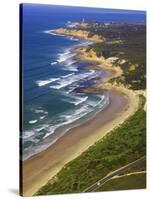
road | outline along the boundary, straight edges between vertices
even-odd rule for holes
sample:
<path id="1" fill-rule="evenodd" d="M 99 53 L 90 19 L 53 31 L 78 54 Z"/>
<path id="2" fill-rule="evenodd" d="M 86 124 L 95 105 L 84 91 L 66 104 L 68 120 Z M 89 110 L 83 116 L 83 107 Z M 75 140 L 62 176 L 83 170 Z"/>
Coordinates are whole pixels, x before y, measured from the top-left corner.
<path id="1" fill-rule="evenodd" d="M 93 192 L 97 190 L 98 188 L 99 187 L 105 183 L 110 180 L 115 176 L 119 175 L 128 171 L 130 168 L 135 167 L 141 163 L 142 163 L 143 160 L 145 160 L 145 156 L 144 156 L 139 159 L 135 160 L 135 161 L 128 164 L 108 174 L 103 178 L 98 181 L 89 187 L 84 190 L 83 192 Z"/>

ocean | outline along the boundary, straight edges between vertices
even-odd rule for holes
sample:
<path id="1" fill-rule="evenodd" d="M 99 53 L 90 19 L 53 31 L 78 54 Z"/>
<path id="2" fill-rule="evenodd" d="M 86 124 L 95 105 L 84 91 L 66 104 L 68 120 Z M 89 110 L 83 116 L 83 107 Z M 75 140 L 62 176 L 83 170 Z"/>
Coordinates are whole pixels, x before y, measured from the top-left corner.
<path id="1" fill-rule="evenodd" d="M 80 89 L 97 83 L 97 78 L 105 76 L 106 72 L 102 70 L 96 71 L 88 67 L 92 64 L 79 61 L 73 59 L 76 54 L 73 49 L 79 46 L 87 46 L 90 42 L 71 37 L 66 37 L 52 33 L 48 33 L 48 31 L 62 27 L 66 27 L 68 22 L 74 22 L 83 20 L 90 22 L 118 22 L 141 23 L 145 23 L 145 11 L 134 11 L 107 9 L 73 7 L 61 6 L 40 5 L 36 4 L 22 4 L 22 11 L 22 86 L 23 94 L 22 101 L 23 105 L 22 122 L 22 131 L 21 135 L 22 149 L 22 159 L 24 160 L 45 149 L 52 144 L 68 130 L 90 119 L 103 109 L 109 104 L 109 98 L 107 93 L 95 94 L 89 94 L 80 92 Z"/>

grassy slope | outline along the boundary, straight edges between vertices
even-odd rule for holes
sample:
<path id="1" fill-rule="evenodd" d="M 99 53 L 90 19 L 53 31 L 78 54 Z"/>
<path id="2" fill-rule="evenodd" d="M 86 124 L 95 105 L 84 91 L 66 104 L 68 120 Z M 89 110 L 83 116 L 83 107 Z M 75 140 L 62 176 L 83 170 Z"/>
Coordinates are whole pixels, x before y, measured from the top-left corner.
<path id="1" fill-rule="evenodd" d="M 141 173 L 143 174 L 135 174 L 128 176 L 117 178 L 118 179 L 113 179 L 101 186 L 97 191 L 110 191 L 119 190 L 136 189 L 142 189 L 146 188 L 146 173 Z"/>
<path id="2" fill-rule="evenodd" d="M 146 171 L 146 157 L 145 160 L 144 160 L 137 166 L 131 168 L 126 172 L 119 175 L 131 174 L 129 173 L 131 173 L 143 171 Z"/>
<path id="3" fill-rule="evenodd" d="M 91 147 L 77 158 L 66 165 L 57 175 L 57 177 L 55 177 L 39 190 L 36 195 L 50 194 L 54 194 L 73 193 L 80 192 L 103 177 L 108 173 L 128 163 L 133 161 L 142 156 L 146 154 L 146 119 L 146 113 L 142 110 L 143 104 L 136 113 L 127 120 L 124 124 L 112 131 L 106 136 L 101 140 Z"/>
<path id="4" fill-rule="evenodd" d="M 111 132 L 101 140 L 91 147 L 77 158 L 66 165 L 58 174 L 36 193 L 36 195 L 51 194 L 57 194 L 81 192 L 82 191 L 93 183 L 102 178 L 108 173 L 146 154 L 146 114 L 140 106 L 139 110 L 122 125 Z M 129 25 L 125 24 L 121 25 L 113 24 L 108 28 L 107 28 L 101 24 L 95 27 L 95 24 L 91 24 L 88 28 L 92 34 L 101 34 L 106 38 L 106 42 L 99 44 L 95 44 L 89 47 L 93 49 L 97 52 L 97 55 L 101 55 L 107 58 L 113 56 L 117 56 L 120 60 L 125 58 L 126 63 L 120 65 L 124 73 L 124 79 L 117 78 L 117 81 L 129 86 L 133 89 L 145 89 L 146 85 L 146 67 L 145 29 L 145 25 Z M 128 184 L 126 185 L 129 181 L 132 188 L 136 188 L 135 182 L 128 179 L 121 179 L 115 190 L 119 189 L 119 185 L 124 184 L 124 190 L 128 188 Z M 141 184 L 139 188 L 145 187 L 145 181 L 143 177 Z M 136 68 L 131 70 L 131 65 L 136 65 Z"/>
<path id="5" fill-rule="evenodd" d="M 98 43 L 90 46 L 90 48 L 94 49 L 94 51 L 96 51 L 98 56 L 104 56 L 105 58 L 112 57 L 117 57 L 120 59 L 116 61 L 116 64 L 120 66 L 123 70 L 124 74 L 123 73 L 124 79 L 118 78 L 113 80 L 126 85 L 127 85 L 132 89 L 145 89 L 146 87 L 146 75 L 145 77 L 146 71 L 146 26 L 144 25 L 139 25 L 117 24 L 113 24 L 108 27 L 109 28 L 104 27 L 94 28 L 92 24 L 90 28 L 91 30 L 92 28 L 93 34 L 100 34 L 106 38 L 106 41 L 102 43 Z M 120 60 L 125 60 L 127 61 L 123 64 L 119 64 Z M 135 68 L 133 67 L 131 66 L 135 66 Z"/>

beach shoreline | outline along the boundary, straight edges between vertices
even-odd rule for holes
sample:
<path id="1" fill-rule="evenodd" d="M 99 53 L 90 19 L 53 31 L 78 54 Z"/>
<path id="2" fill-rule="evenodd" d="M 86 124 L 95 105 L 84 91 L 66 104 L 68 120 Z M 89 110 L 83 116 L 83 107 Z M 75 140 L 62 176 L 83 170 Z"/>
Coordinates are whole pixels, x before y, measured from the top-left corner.
<path id="1" fill-rule="evenodd" d="M 29 196 L 34 194 L 40 188 L 44 185 L 53 177 L 63 168 L 65 164 L 77 157 L 92 145 L 103 137 L 112 130 L 121 124 L 138 109 L 139 102 L 139 98 L 138 94 L 122 85 L 121 86 L 109 84 L 108 81 L 112 78 L 121 76 L 123 72 L 120 67 L 112 65 L 110 61 L 105 59 L 102 57 L 98 58 L 93 51 L 86 53 L 86 47 L 83 48 L 81 47 L 74 50 L 79 52 L 77 59 L 93 63 L 97 63 L 96 65 L 99 69 L 103 69 L 110 72 L 110 76 L 104 79 L 103 79 L 101 83 L 96 85 L 95 87 L 97 91 L 104 90 L 109 93 L 110 100 L 110 104 L 96 115 L 95 117 L 77 127 L 70 129 L 72 130 L 67 131 L 65 135 L 60 138 L 52 145 L 45 150 L 35 155 L 28 159 L 23 162 L 23 169 L 22 173 L 23 177 L 23 196 Z M 87 92 L 92 92 L 92 88 L 87 88 Z M 78 34 L 76 37 L 79 38 Z"/>

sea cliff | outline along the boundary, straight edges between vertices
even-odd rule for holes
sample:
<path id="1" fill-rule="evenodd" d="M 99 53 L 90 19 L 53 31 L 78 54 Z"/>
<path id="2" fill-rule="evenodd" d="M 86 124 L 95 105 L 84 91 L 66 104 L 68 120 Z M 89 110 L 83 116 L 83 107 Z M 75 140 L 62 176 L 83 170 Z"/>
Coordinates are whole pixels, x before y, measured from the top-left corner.
<path id="1" fill-rule="evenodd" d="M 89 40 L 93 42 L 103 42 L 105 40 L 104 37 L 103 37 L 99 35 L 93 34 L 95 35 L 90 36 L 90 32 L 89 31 L 77 29 L 78 30 L 74 29 L 71 29 L 62 28 L 54 30 L 55 33 L 62 34 L 70 36 L 77 37 L 82 39 Z"/>
<path id="2" fill-rule="evenodd" d="M 116 53 L 116 46 L 114 48 L 112 53 L 111 49 L 107 48 L 107 45 L 122 45 L 125 43 L 120 43 L 120 39 L 116 43 L 116 38 L 106 39 L 105 35 L 92 33 L 88 29 L 86 30 L 61 28 L 53 31 L 56 33 L 66 36 L 71 36 L 82 39 L 88 40 L 94 42 L 91 46 L 75 48 L 74 51 L 78 52 L 78 54 L 74 59 L 91 62 L 94 69 L 103 69 L 109 72 L 109 76 L 102 79 L 96 85 L 84 89 L 84 92 L 91 93 L 98 93 L 104 90 L 109 96 L 111 102 L 108 107 L 101 112 L 88 122 L 72 129 L 53 145 L 45 151 L 24 162 L 24 174 L 28 175 L 24 181 L 25 186 L 24 191 L 25 195 L 33 194 L 37 195 L 50 194 L 54 194 L 70 192 L 82 192 L 87 187 L 101 178 L 111 171 L 123 166 L 145 154 L 145 112 L 143 109 L 144 102 L 142 92 L 138 92 L 138 87 L 136 87 L 136 92 L 132 87 L 132 82 L 126 79 L 126 74 L 129 74 L 132 59 L 130 59 L 131 54 L 130 54 L 124 58 L 124 47 L 121 53 Z M 99 29 L 101 32 L 101 23 Z M 107 27 L 103 27 L 108 31 Z M 97 173 L 98 169 L 100 173 Z M 136 68 L 133 69 L 132 73 Z"/>

